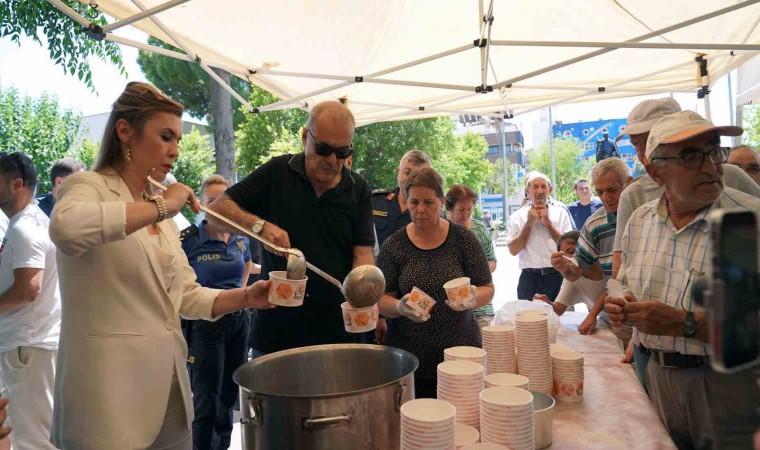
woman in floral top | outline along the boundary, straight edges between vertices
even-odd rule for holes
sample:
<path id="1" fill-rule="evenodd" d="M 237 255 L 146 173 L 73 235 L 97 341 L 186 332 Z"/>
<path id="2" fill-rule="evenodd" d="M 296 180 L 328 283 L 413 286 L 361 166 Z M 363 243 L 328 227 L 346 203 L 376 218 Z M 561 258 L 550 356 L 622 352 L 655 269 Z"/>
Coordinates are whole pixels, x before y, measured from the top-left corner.
<path id="1" fill-rule="evenodd" d="M 478 199 L 477 195 L 472 189 L 465 185 L 459 184 L 454 184 L 449 190 L 446 195 L 445 205 L 449 215 L 449 220 L 472 231 L 477 238 L 487 258 L 490 272 L 494 272 L 497 264 L 493 244 L 488 230 L 481 221 L 472 219 L 472 213 L 475 203 Z M 488 305 L 475 309 L 473 313 L 480 327 L 491 325 L 495 313 L 492 305 L 489 301 Z"/>

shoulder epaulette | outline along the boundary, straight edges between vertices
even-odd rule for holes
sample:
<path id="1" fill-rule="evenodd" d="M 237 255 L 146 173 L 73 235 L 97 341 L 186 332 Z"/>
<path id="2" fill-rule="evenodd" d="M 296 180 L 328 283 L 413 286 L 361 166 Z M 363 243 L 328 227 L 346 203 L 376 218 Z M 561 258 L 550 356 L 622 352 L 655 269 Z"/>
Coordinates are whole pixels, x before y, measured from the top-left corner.
<path id="1" fill-rule="evenodd" d="M 377 195 L 383 194 L 387 194 L 392 192 L 396 189 L 375 189 L 377 190 L 373 190 L 372 193 L 374 195 L 379 194 Z"/>
<path id="2" fill-rule="evenodd" d="M 184 229 L 180 232 L 180 239 L 181 241 L 185 240 L 185 239 L 198 234 L 199 230 L 197 226 L 195 225 L 190 225 L 190 226 Z"/>

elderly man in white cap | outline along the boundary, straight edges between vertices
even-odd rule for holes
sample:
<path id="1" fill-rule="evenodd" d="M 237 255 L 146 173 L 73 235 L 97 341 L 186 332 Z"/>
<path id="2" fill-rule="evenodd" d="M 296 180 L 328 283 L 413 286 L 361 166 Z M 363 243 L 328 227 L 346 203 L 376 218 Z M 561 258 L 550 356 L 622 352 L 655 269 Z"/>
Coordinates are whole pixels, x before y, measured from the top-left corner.
<path id="1" fill-rule="evenodd" d="M 712 210 L 737 207 L 760 211 L 760 199 L 731 188 L 724 188 L 723 175 L 728 149 L 720 146 L 720 136 L 739 136 L 743 130 L 737 126 L 717 127 L 694 112 L 684 111 L 663 117 L 651 128 L 646 145 L 646 169 L 652 180 L 665 189 L 662 196 L 641 206 L 630 216 L 622 238 L 622 265 L 617 278 L 630 290 L 625 299 L 605 297 L 605 309 L 612 321 L 618 324 L 629 322 L 634 326 L 633 339 L 644 353 L 651 355 L 645 370 L 646 382 L 652 402 L 674 441 L 680 449 L 718 449 L 751 448 L 753 432 L 759 423 L 755 409 L 760 403 L 760 393 L 751 370 L 728 376 L 711 370 L 709 362 L 708 328 L 705 311 L 692 302 L 692 284 L 699 275 L 712 272 L 712 256 L 708 215 Z"/>
<path id="2" fill-rule="evenodd" d="M 519 255 L 518 261 L 521 272 L 517 288 L 518 299 L 532 300 L 536 294 L 545 294 L 551 302 L 556 299 L 562 284 L 563 276 L 551 265 L 551 257 L 560 236 L 574 228 L 572 219 L 566 207 L 550 198 L 553 189 L 550 179 L 545 175 L 536 171 L 526 174 L 526 192 L 529 202 L 511 215 L 507 225 L 508 235 L 507 239 L 509 252 L 514 256 Z"/>
<path id="3" fill-rule="evenodd" d="M 631 145 L 635 148 L 637 157 L 642 164 L 647 164 L 648 160 L 645 152 L 647 139 L 652 128 L 662 117 L 682 111 L 681 107 L 674 99 L 667 97 L 659 99 L 643 101 L 631 110 L 624 133 L 620 135 L 618 139 L 625 134 L 629 135 Z M 621 239 L 629 218 L 633 212 L 643 204 L 662 196 L 664 190 L 650 176 L 645 175 L 633 181 L 622 194 L 619 201 L 617 213 L 617 225 L 613 249 L 613 275 L 617 274 L 620 267 L 621 251 Z M 724 165 L 723 179 L 726 186 L 731 187 L 760 198 L 760 189 L 747 174 L 737 167 Z M 635 361 L 635 369 L 642 384 L 646 389 L 643 371 L 647 359 L 631 341 L 627 350 L 624 361 L 629 362 Z"/>

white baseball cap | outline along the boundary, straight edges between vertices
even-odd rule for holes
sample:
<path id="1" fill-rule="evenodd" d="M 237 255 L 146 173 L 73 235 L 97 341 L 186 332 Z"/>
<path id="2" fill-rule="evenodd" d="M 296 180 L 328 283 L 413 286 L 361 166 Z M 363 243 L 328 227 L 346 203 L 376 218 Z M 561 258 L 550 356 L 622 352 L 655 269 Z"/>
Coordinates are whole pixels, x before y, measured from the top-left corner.
<path id="1" fill-rule="evenodd" d="M 618 140 L 627 134 L 634 135 L 649 132 L 658 120 L 665 116 L 681 111 L 680 105 L 673 99 L 669 97 L 664 98 L 644 101 L 635 106 L 628 115 L 626 127 L 623 131 L 615 140 Z"/>
<path id="2" fill-rule="evenodd" d="M 695 112 L 686 110 L 663 117 L 651 128 L 646 147 L 646 156 L 649 160 L 652 154 L 659 145 L 676 143 L 685 141 L 700 135 L 710 132 L 716 132 L 721 136 L 740 136 L 743 132 L 742 127 L 732 126 L 716 126 L 710 121 L 704 118 Z"/>

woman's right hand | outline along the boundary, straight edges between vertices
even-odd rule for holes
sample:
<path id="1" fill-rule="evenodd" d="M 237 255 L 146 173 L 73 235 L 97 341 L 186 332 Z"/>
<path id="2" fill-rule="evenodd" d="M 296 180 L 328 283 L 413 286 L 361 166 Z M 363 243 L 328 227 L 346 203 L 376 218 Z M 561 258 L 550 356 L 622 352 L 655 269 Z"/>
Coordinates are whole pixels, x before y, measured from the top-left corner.
<path id="1" fill-rule="evenodd" d="M 409 294 L 406 294 L 399 300 L 396 306 L 398 313 L 403 316 L 413 321 L 418 323 L 422 323 L 428 320 L 430 316 L 428 315 L 424 316 L 412 308 L 407 304 L 409 298 Z"/>
<path id="2" fill-rule="evenodd" d="M 163 196 L 167 211 L 167 218 L 171 218 L 178 214 L 186 203 L 196 214 L 200 211 L 200 204 L 192 189 L 186 185 L 179 183 L 174 183 L 165 190 Z"/>
<path id="3" fill-rule="evenodd" d="M 12 432 L 10 427 L 3 427 L 3 423 L 6 418 L 6 412 L 5 408 L 8 403 L 8 398 L 0 399 L 0 439 L 2 439 Z"/>

